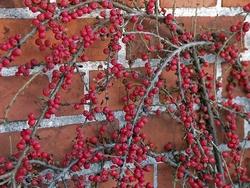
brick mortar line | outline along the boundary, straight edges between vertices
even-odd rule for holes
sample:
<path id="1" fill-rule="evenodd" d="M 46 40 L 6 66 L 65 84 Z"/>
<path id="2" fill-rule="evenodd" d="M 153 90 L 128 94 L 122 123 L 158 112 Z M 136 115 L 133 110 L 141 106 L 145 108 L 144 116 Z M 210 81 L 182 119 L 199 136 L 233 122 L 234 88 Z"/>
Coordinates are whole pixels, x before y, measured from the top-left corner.
<path id="1" fill-rule="evenodd" d="M 221 8 L 222 6 L 222 0 L 217 0 L 215 8 L 216 7 L 217 8 Z"/>
<path id="2" fill-rule="evenodd" d="M 88 92 L 86 88 L 87 86 L 89 90 L 90 86 L 89 88 L 90 84 L 90 79 L 89 75 L 90 71 L 89 70 L 85 70 L 87 71 L 83 71 L 85 72 L 84 79 L 84 92 L 83 90 L 84 94 L 88 94 Z M 84 105 L 84 110 L 85 110 L 89 111 L 90 107 L 89 109 L 89 105 Z"/>
<path id="3" fill-rule="evenodd" d="M 98 163 L 92 164 L 91 164 L 89 169 L 83 169 L 77 172 L 70 173 L 66 173 L 65 178 L 66 180 L 71 178 L 71 177 L 75 175 L 80 176 L 82 175 L 87 177 L 85 178 L 87 179 L 89 175 L 94 174 L 99 172 L 103 169 L 108 169 L 112 166 L 112 162 L 111 161 L 107 161 L 102 164 L 102 165 Z M 158 164 L 163 164 L 166 162 L 158 162 L 152 157 L 148 155 L 147 155 L 146 159 L 141 162 L 140 164 L 143 166 L 151 165 L 154 168 L 153 171 L 158 171 Z M 162 152 L 157 154 L 160 155 L 164 156 L 168 159 L 169 158 L 171 158 L 170 161 L 172 161 L 172 155 L 170 152 Z M 153 176 L 153 180 L 154 188 L 157 188 L 158 184 L 158 178 L 157 174 L 158 174 L 157 172 L 155 176 L 155 173 Z M 132 163 L 127 163 L 127 166 L 130 168 L 135 168 L 135 165 Z M 234 184 L 234 188 L 238 188 L 239 187 L 238 184 Z M 170 168 L 172 163 L 170 164 L 167 161 L 166 163 L 167 165 L 168 163 Z M 88 188 L 92 187 L 90 186 L 86 187 Z M 62 181 L 61 179 L 58 181 Z M 157 168 L 155 168 L 156 166 Z"/>
<path id="4" fill-rule="evenodd" d="M 196 8 L 176 8 L 175 11 L 175 16 L 180 17 L 191 17 L 195 15 L 196 9 L 197 11 L 197 16 L 207 16 L 211 17 L 220 16 L 233 16 L 238 15 L 241 11 L 242 13 L 242 8 L 240 7 L 230 7 L 232 8 L 226 7 L 219 7 L 215 6 L 213 7 L 206 7 Z M 27 8 L 0 8 L 0 18 L 13 18 L 26 19 L 35 18 L 38 13 L 33 13 Z M 97 11 L 94 11 L 90 14 L 85 15 L 79 18 L 94 18 L 99 15 L 100 10 L 95 10 Z M 165 9 L 167 13 L 172 13 L 173 9 L 174 8 L 163 8 Z"/>
<path id="5" fill-rule="evenodd" d="M 41 124 L 41 128 L 40 126 L 39 129 L 49 128 L 53 128 L 64 127 L 72 125 L 79 124 L 86 123 L 83 126 L 92 126 L 88 123 L 101 122 L 106 120 L 105 115 L 101 114 L 103 113 L 98 113 L 96 116 L 96 121 L 88 121 L 85 123 L 85 118 L 83 115 L 68 116 L 54 117 L 50 118 L 52 119 L 44 119 Z M 0 134 L 4 133 L 8 133 L 20 131 L 26 128 L 28 128 L 27 122 L 25 121 L 17 121 L 6 124 L 0 124 Z M 124 117 L 124 112 L 122 111 L 116 111 L 115 113 L 115 117 L 120 123 L 125 122 Z M 221 144 L 217 147 L 219 147 L 221 151 L 229 150 L 226 144 Z M 250 141 L 243 141 L 242 140 L 241 145 L 242 146 L 246 145 L 246 148 L 250 148 Z M 167 108 L 160 106 L 159 107 L 155 107 L 154 110 L 159 109 L 163 111 Z"/>
<path id="6" fill-rule="evenodd" d="M 153 182 L 154 188 L 158 188 L 158 165 L 156 161 L 154 161 L 153 164 L 153 170 L 154 168 L 153 173 Z"/>
<path id="7" fill-rule="evenodd" d="M 250 147 L 250 141 L 245 141 L 247 140 L 240 142 L 240 146 L 243 148 L 244 146 L 245 149 L 249 149 Z M 218 147 L 220 151 L 229 151 L 230 150 L 226 144 L 220 144 Z"/>
<path id="8" fill-rule="evenodd" d="M 102 70 L 106 67 L 105 61 L 90 61 L 86 62 L 77 62 L 78 68 L 81 72 L 91 71 Z M 1 76 L 4 77 L 9 77 L 14 76 L 18 69 L 18 66 L 11 66 L 13 67 L 5 68 L 7 67 L 2 68 L 1 72 Z M 140 59 L 136 59 L 134 63 L 132 68 L 135 68 L 144 67 L 145 63 L 145 62 Z M 31 76 L 39 71 L 41 71 L 44 66 L 42 63 L 40 66 L 37 66 L 32 69 L 30 73 Z M 157 59 L 152 59 L 151 61 L 151 65 L 156 65 L 161 60 Z M 129 68 L 129 65 L 127 60 L 123 62 L 123 66 L 126 68 Z M 60 65 L 56 65 L 54 69 L 52 70 L 55 70 L 59 68 L 62 64 Z M 103 67 L 102 69 L 98 68 L 101 64 Z M 51 71 L 47 74 L 51 74 L 52 71 Z"/>
<path id="9" fill-rule="evenodd" d="M 67 173 L 65 179 L 70 179 L 72 176 L 73 175 L 77 174 L 78 176 L 82 175 L 86 175 L 84 176 L 88 177 L 88 175 L 95 173 L 97 173 L 103 169 L 108 169 L 112 166 L 112 162 L 111 161 L 107 161 L 102 165 L 98 164 L 100 163 L 92 164 L 91 165 L 89 169 L 82 169 L 82 170 L 71 174 Z M 152 157 L 148 155 L 147 158 L 140 163 L 142 166 L 153 165 L 154 167 L 157 166 L 158 163 L 162 163 L 163 162 L 158 162 Z M 169 157 L 170 154 L 167 152 L 161 152 L 163 153 L 159 153 L 159 155 L 163 155 L 164 156 Z M 135 168 L 135 165 L 133 163 L 129 163 L 126 165 L 130 168 Z M 155 180 L 157 185 L 158 181 L 158 179 L 155 175 L 154 178 L 154 184 L 155 186 Z M 154 188 L 158 188 L 156 187 L 154 186 Z M 157 179 L 155 179 L 155 177 L 156 177 Z M 61 181 L 60 179 L 59 181 Z"/>
<path id="10" fill-rule="evenodd" d="M 118 62 L 123 63 L 123 62 L 127 62 L 126 57 L 127 47 L 126 49 L 126 44 L 123 43 L 121 38 L 120 40 L 119 38 L 119 43 L 121 47 L 121 49 L 118 53 Z"/>
<path id="11" fill-rule="evenodd" d="M 86 124 L 96 122 L 101 122 L 106 120 L 105 115 L 101 114 L 103 113 L 99 113 L 95 115 L 96 119 L 97 120 L 89 121 L 84 122 L 86 118 L 82 115 L 62 116 L 57 117 L 55 116 L 49 119 L 43 119 L 39 128 L 39 129 L 48 128 L 52 128 L 63 127 L 69 125 L 79 124 L 86 123 Z M 2 133 L 17 132 L 22 130 L 26 128 L 28 128 L 27 121 L 23 120 L 19 120 L 21 121 L 15 121 L 9 122 L 5 124 L 5 123 L 0 124 L 0 134 Z M 115 111 L 115 117 L 120 121 L 124 121 L 124 117 L 123 119 L 124 113 L 121 111 Z"/>
<path id="12" fill-rule="evenodd" d="M 38 128 L 44 128 L 61 127 L 69 125 L 76 124 L 84 123 L 86 118 L 82 115 L 74 115 L 72 116 L 63 116 L 57 117 L 55 116 L 50 119 L 44 119 L 41 124 L 41 127 Z M 20 131 L 23 129 L 28 127 L 27 122 L 28 121 L 14 121 L 6 124 L 0 124 L 0 133 L 3 133 Z M 234 102 L 240 105 L 244 105 L 244 109 L 246 112 L 250 112 L 250 99 L 247 99 L 243 97 L 235 97 Z M 115 111 L 115 118 L 119 120 L 119 122 L 124 123 L 125 123 L 124 116 L 124 112 L 119 110 Z M 96 122 L 98 122 L 106 120 L 104 115 L 101 113 L 97 113 L 96 118 L 96 120 L 91 121 L 87 121 L 87 123 Z M 157 104 L 152 107 L 152 111 L 154 112 L 159 109 L 159 110 L 164 111 L 166 110 L 166 106 L 164 106 L 161 104 Z"/>
<path id="13" fill-rule="evenodd" d="M 101 65 L 104 67 L 106 67 L 105 62 L 107 61 L 89 61 L 87 62 L 77 62 L 77 65 L 82 66 L 78 69 L 82 72 L 89 71 L 104 70 L 97 67 Z M 14 76 L 18 69 L 18 66 L 12 66 L 12 67 L 5 68 L 7 67 L 2 68 L 1 72 L 1 76 L 4 77 L 9 77 Z M 146 62 L 141 59 L 136 59 L 133 64 L 132 68 L 135 68 L 144 67 L 145 63 Z M 39 71 L 41 71 L 44 66 L 43 64 L 40 65 L 35 67 L 31 70 L 30 75 L 32 75 L 38 72 Z M 211 55 L 208 55 L 203 58 L 207 60 L 211 63 L 215 60 L 215 56 Z M 154 66 L 158 64 L 160 60 L 161 59 L 151 59 L 151 65 Z M 129 68 L 129 65 L 127 60 L 123 62 L 121 62 L 125 68 Z M 250 50 L 248 50 L 243 53 L 241 53 L 242 56 L 250 55 Z M 58 69 L 62 64 L 60 65 L 56 65 L 54 69 L 52 70 Z M 241 58 L 242 61 L 250 61 L 250 57 L 249 59 L 245 59 Z M 250 32 L 248 35 L 249 38 L 248 39 L 250 43 Z M 50 74 L 52 73 L 47 73 Z"/>

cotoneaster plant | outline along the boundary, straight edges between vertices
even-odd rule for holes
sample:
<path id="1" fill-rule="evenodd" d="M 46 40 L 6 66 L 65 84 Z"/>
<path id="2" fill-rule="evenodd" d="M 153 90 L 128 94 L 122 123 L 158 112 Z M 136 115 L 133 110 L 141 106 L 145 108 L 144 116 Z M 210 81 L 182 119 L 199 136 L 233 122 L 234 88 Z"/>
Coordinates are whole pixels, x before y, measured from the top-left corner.
<path id="1" fill-rule="evenodd" d="M 250 28 L 250 23 L 241 21 L 233 25 L 225 31 L 188 32 L 177 20 L 173 14 L 168 14 L 160 8 L 157 0 L 150 0 L 144 3 L 142 7 L 132 8 L 122 1 L 102 0 L 62 0 L 57 3 L 50 3 L 46 0 L 23 0 L 24 5 L 38 15 L 32 21 L 33 29 L 25 35 L 17 34 L 0 43 L 0 48 L 2 55 L 0 59 L 0 68 L 9 67 L 23 53 L 21 48 L 30 38 L 35 37 L 35 44 L 40 51 L 50 51 L 43 59 L 44 66 L 40 74 L 52 71 L 52 77 L 48 85 L 43 85 L 43 95 L 46 100 L 41 114 L 37 118 L 32 111 L 27 118 L 28 128 L 20 132 L 20 139 L 16 146 L 17 152 L 8 157 L 0 157 L 0 187 L 53 187 L 66 186 L 65 181 L 72 181 L 75 187 L 95 186 L 101 183 L 113 180 L 117 187 L 140 187 L 153 188 L 153 183 L 145 181 L 145 174 L 151 170 L 152 162 L 165 163 L 175 169 L 174 178 L 179 181 L 185 187 L 213 187 L 224 188 L 249 186 L 250 178 L 247 174 L 247 167 L 242 164 L 242 157 L 245 149 L 239 143 L 247 141 L 250 137 L 240 138 L 237 131 L 239 118 L 249 122 L 250 112 L 244 112 L 242 107 L 234 102 L 234 90 L 240 88 L 245 94 L 246 98 L 250 99 L 250 86 L 249 63 L 240 61 L 241 44 L 245 34 Z M 53 153 L 48 153 L 43 150 L 36 135 L 43 119 L 51 119 L 62 105 L 62 97 L 59 91 L 69 89 L 74 81 L 73 75 L 80 72 L 77 62 L 89 62 L 87 51 L 96 41 L 107 40 L 108 44 L 101 53 L 107 56 L 105 64 L 99 66 L 100 70 L 89 87 L 82 78 L 83 85 L 87 91 L 71 110 L 81 111 L 87 122 L 96 120 L 97 113 L 103 115 L 105 123 L 99 129 L 95 136 L 88 137 L 84 132 L 83 126 L 77 127 L 71 150 L 64 157 L 62 161 L 56 161 L 53 157 Z M 165 152 L 157 152 L 153 143 L 149 142 L 148 136 L 142 130 L 147 124 L 151 116 L 159 117 L 166 113 L 182 127 L 184 134 L 185 148 L 178 150 L 172 142 L 167 142 L 164 148 Z M 122 101 L 123 123 L 116 119 L 114 110 L 103 104 L 97 96 L 113 87 L 112 81 L 120 79 L 124 83 L 125 91 Z M 144 50 L 139 55 L 145 66 L 139 69 L 133 69 L 135 59 L 128 54 L 128 63 L 119 60 L 119 53 L 123 45 L 130 47 L 130 51 L 136 50 L 132 45 L 138 42 Z M 66 25 L 75 19 L 98 12 L 95 24 L 83 26 L 79 32 L 69 34 L 69 29 Z M 27 59 L 27 63 L 18 67 L 16 76 L 29 76 L 33 68 L 41 64 L 37 59 Z M 216 75 L 218 61 L 229 67 L 230 72 L 225 83 Z M 219 147 L 220 142 L 217 129 L 223 130 L 228 151 L 221 151 Z M 169 88 L 164 74 L 175 74 L 176 80 L 173 87 Z M 250 3 L 242 8 L 242 15 L 247 16 L 250 11 Z M 161 104 L 155 104 L 155 98 L 160 94 Z M 113 121 L 118 121 L 119 127 L 111 128 Z M 214 75 L 210 74 L 207 69 L 212 66 L 214 70 Z M 222 89 L 225 94 L 222 98 L 217 95 Z M 105 97 L 101 100 L 113 100 Z M 152 27 L 148 30 L 147 23 Z M 155 58 L 159 60 L 156 64 Z"/>

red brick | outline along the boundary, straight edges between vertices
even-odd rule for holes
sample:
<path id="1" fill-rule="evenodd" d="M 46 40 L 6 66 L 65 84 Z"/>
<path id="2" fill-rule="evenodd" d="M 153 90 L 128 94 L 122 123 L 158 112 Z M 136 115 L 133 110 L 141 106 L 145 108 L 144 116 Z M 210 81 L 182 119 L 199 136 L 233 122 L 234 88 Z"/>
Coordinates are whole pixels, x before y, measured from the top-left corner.
<path id="1" fill-rule="evenodd" d="M 64 188 L 65 186 L 66 183 L 66 186 L 72 188 L 70 187 L 75 187 L 74 183 L 75 182 L 71 180 L 67 180 L 63 182 L 61 180 L 57 186 L 60 188 Z M 64 185 L 64 183 L 65 183 L 65 184 Z"/>
<path id="2" fill-rule="evenodd" d="M 158 187 L 161 188 L 174 187 L 174 180 L 175 172 L 176 170 L 172 167 L 170 167 L 167 163 L 157 164 L 157 177 Z M 111 180 L 105 183 L 100 184 L 100 188 L 111 188 L 115 187 L 117 182 L 113 181 L 115 180 Z M 152 169 L 150 173 L 146 173 L 146 180 L 152 184 L 153 184 L 153 167 L 150 169 Z M 176 188 L 182 187 L 182 182 L 180 181 L 179 180 L 176 184 Z"/>
<path id="3" fill-rule="evenodd" d="M 3 42 L 8 40 L 8 38 L 13 36 L 16 34 L 21 34 L 22 36 L 23 37 L 32 30 L 31 21 L 32 20 L 18 19 L 1 19 L 0 22 L 0 41 Z M 27 63 L 30 59 L 35 58 L 40 61 L 42 61 L 44 56 L 49 52 L 47 51 L 40 52 L 37 46 L 35 45 L 34 38 L 30 38 L 21 48 L 23 52 L 22 51 L 22 56 L 18 57 L 15 61 L 10 64 L 13 65 L 18 65 Z M 1 50 L 0 55 L 4 55 L 5 53 Z"/>
<path id="4" fill-rule="evenodd" d="M 124 82 L 140 83 L 140 82 L 133 79 L 133 80 L 129 78 L 128 79 L 120 78 L 122 79 L 118 79 L 114 78 L 111 82 L 110 81 L 111 87 L 108 87 L 107 92 L 103 91 L 99 92 L 98 97 L 97 95 L 98 101 L 98 105 L 101 106 L 108 106 L 110 109 L 115 110 L 120 110 L 123 108 L 124 104 L 123 100 L 122 102 L 122 97 L 126 96 L 127 92 L 126 88 L 125 87 Z M 90 75 L 90 85 L 92 86 L 96 86 L 96 77 L 99 71 L 91 71 L 89 75 Z M 143 70 L 141 69 L 133 69 L 136 71 Z M 108 100 L 105 100 L 105 97 L 108 97 Z"/>
<path id="5" fill-rule="evenodd" d="M 98 97 L 97 95 L 98 101 L 98 105 L 101 106 L 108 106 L 110 109 L 115 110 L 122 109 L 123 105 L 123 103 L 121 99 L 124 96 L 125 92 L 125 87 L 123 84 L 121 79 L 113 79 L 112 82 L 112 86 L 107 89 L 107 92 L 103 91 L 99 92 Z M 97 85 L 93 82 L 95 82 L 95 77 L 97 76 L 98 72 L 99 71 L 91 71 L 89 75 L 90 75 L 90 81 L 91 85 Z M 108 96 L 108 100 L 104 99 Z"/>
<path id="6" fill-rule="evenodd" d="M 85 53 L 88 57 L 90 61 L 97 61 L 106 60 L 107 57 L 108 56 L 103 53 L 103 49 L 108 47 L 109 39 L 98 40 L 93 43 L 89 48 L 85 49 Z M 94 25 L 98 24 L 98 21 L 95 19 L 88 18 L 86 19 L 80 19 L 74 20 L 67 24 L 66 25 L 67 31 L 69 35 L 77 34 L 80 35 L 79 31 L 87 25 Z"/>
<path id="7" fill-rule="evenodd" d="M 68 125 L 70 126 L 66 126 L 58 128 L 41 129 L 37 134 L 41 140 L 40 139 L 43 151 L 45 151 L 54 155 L 55 159 L 62 159 L 65 154 L 71 151 L 73 144 L 72 140 L 73 141 L 76 135 L 76 128 L 80 125 Z M 93 136 L 97 136 L 98 134 L 98 128 L 102 125 L 107 123 L 104 122 L 101 122 L 97 123 L 92 123 L 84 124 L 82 129 L 84 134 L 84 138 L 89 138 Z M 117 125 L 115 121 L 108 126 L 110 132 L 116 125 Z"/>
<path id="8" fill-rule="evenodd" d="M 167 8 L 171 8 L 175 6 L 176 7 L 181 7 L 179 8 L 188 7 L 211 7 L 216 5 L 216 0 L 209 0 L 203 1 L 205 0 L 190 0 L 186 1 L 180 0 L 161 0 L 160 2 L 161 7 Z"/>
<path id="9" fill-rule="evenodd" d="M 236 133 L 239 137 L 240 140 L 241 142 L 244 137 L 244 120 L 242 118 L 238 117 L 236 119 L 237 129 L 233 132 Z M 217 134 L 219 139 L 219 143 L 226 143 L 228 142 L 227 139 L 225 131 L 223 128 L 224 127 L 216 127 L 217 131 Z M 224 110 L 222 110 L 218 113 L 220 113 L 220 116 L 222 120 L 222 122 L 226 124 L 227 120 L 225 119 L 226 117 L 227 114 L 228 116 L 228 111 Z"/>
<path id="10" fill-rule="evenodd" d="M 83 107 L 78 110 L 75 110 L 74 108 L 74 104 L 78 103 L 81 101 L 81 97 L 85 96 L 84 95 L 84 87 L 81 76 L 80 74 L 74 74 L 73 78 L 72 79 L 72 85 L 70 85 L 70 88 L 66 90 L 61 89 L 59 92 L 62 98 L 61 104 L 62 104 L 58 110 L 58 111 L 56 114 L 56 116 L 60 116 L 71 115 L 81 114 L 83 110 Z"/>
<path id="11" fill-rule="evenodd" d="M 231 27 L 230 26 L 240 21 L 242 21 L 243 17 L 239 16 L 229 17 L 223 16 L 219 16 L 221 17 L 197 17 L 197 22 L 196 27 L 197 33 L 200 33 L 208 31 L 212 32 L 216 32 L 220 31 L 227 30 Z M 151 57 L 157 57 L 157 55 L 164 57 L 164 53 L 149 53 L 145 45 L 145 43 L 149 46 L 155 45 L 158 44 L 156 39 L 154 37 L 148 42 L 143 42 L 140 36 L 138 35 L 135 41 L 136 42 L 130 42 L 127 46 L 127 59 L 134 59 L 141 58 L 142 53 L 146 53 L 147 54 Z M 193 32 L 194 30 L 193 24 L 195 18 L 193 17 L 177 17 L 176 19 L 177 21 L 182 27 L 185 31 L 188 31 Z M 146 31 L 156 33 L 155 28 L 155 21 L 147 19 L 145 19 L 142 23 L 144 27 L 144 31 Z M 162 24 L 159 25 L 159 30 L 160 36 L 169 38 L 170 36 L 168 29 L 166 29 L 166 25 L 162 23 Z M 128 30 L 132 30 L 133 26 L 132 24 L 128 26 Z"/>
<path id="12" fill-rule="evenodd" d="M 157 52 L 149 53 L 147 49 L 148 47 L 157 45 L 158 43 L 158 39 L 157 39 L 154 37 L 153 37 L 148 41 L 144 40 L 144 35 L 140 35 L 136 34 L 136 39 L 128 44 L 126 49 L 127 51 L 126 55 L 127 59 L 133 60 L 139 58 L 141 58 L 142 54 L 145 53 L 150 57 L 153 58 L 158 58 L 157 54 L 162 55 L 162 54 Z M 156 21 L 145 18 L 142 22 L 144 32 L 145 31 L 155 33 L 155 28 Z M 159 26 L 159 30 L 160 36 L 164 36 L 165 37 L 170 36 L 170 34 L 165 24 L 160 24 Z M 130 31 L 135 31 L 135 25 L 132 23 L 131 22 L 128 26 L 127 30 Z"/>
<path id="13" fill-rule="evenodd" d="M 229 82 L 228 83 L 228 79 L 230 79 L 230 73 L 232 69 L 232 66 L 231 65 L 227 63 L 223 63 L 222 66 L 222 77 L 223 89 L 223 93 L 222 91 L 223 96 L 227 96 L 228 92 L 227 93 L 226 87 Z M 246 97 L 246 96 L 249 92 L 244 89 L 245 88 L 240 87 L 237 82 L 234 83 L 237 83 L 237 86 L 233 89 L 233 93 L 232 93 L 234 97 L 240 96 L 245 97 Z M 249 78 L 250 72 L 250 66 L 249 63 L 245 70 L 246 71 L 248 76 L 248 80 L 250 81 L 250 76 Z"/>
<path id="14" fill-rule="evenodd" d="M 39 143 L 41 144 L 41 150 L 48 153 L 53 154 L 55 160 L 59 160 L 63 159 L 64 155 L 69 152 L 71 151 L 76 134 L 76 128 L 81 125 L 67 125 L 67 126 L 56 128 L 47 128 L 39 129 L 36 134 L 39 139 Z M 20 140 L 20 136 L 18 132 L 13 132 L 11 133 L 4 133 L 0 134 L 0 146 L 1 156 L 6 156 L 10 155 L 11 148 L 12 146 L 12 153 L 16 152 L 16 143 Z M 107 125 L 107 123 L 105 122 L 99 122 L 97 123 L 92 123 L 84 124 L 82 129 L 84 134 L 85 139 L 92 137 L 98 135 L 98 129 L 103 125 Z M 113 130 L 117 128 L 117 121 L 115 121 L 109 124 L 108 125 L 108 134 Z"/>
<path id="15" fill-rule="evenodd" d="M 23 0 L 1 0 L 0 3 L 0 8 L 15 8 L 24 7 L 23 2 Z"/>
<path id="16" fill-rule="evenodd" d="M 166 163 L 161 163 L 163 164 L 158 164 L 158 187 L 161 188 L 170 187 L 174 187 L 175 181 L 174 182 L 175 178 L 176 169 L 170 166 Z M 176 188 L 183 187 L 180 185 L 182 185 L 180 181 L 176 182 Z"/>
<path id="17" fill-rule="evenodd" d="M 143 184 L 151 183 L 153 186 L 153 176 L 154 172 L 153 171 L 153 167 L 151 167 L 149 172 L 145 172 L 144 170 L 144 175 L 145 183 Z M 107 182 L 99 184 L 99 186 L 97 187 L 102 188 L 113 188 L 117 187 L 117 181 L 112 180 L 114 179 L 109 179 Z M 135 182 L 135 183 L 132 184 L 134 185 L 139 182 Z M 160 186 L 159 188 L 161 188 Z"/>
<path id="18" fill-rule="evenodd" d="M 250 176 L 250 149 L 246 149 L 244 154 L 243 167 L 246 167 L 247 171 L 247 174 L 249 178 Z"/>
<path id="19" fill-rule="evenodd" d="M 43 105 L 43 101 L 41 99 L 42 94 L 43 86 L 47 86 L 48 82 L 47 77 L 45 76 L 40 76 L 39 74 L 39 76 L 35 78 L 25 90 L 23 90 L 17 98 L 15 102 L 10 109 L 8 116 L 8 120 L 22 120 L 27 118 L 27 115 L 31 112 L 33 112 L 36 116 L 40 114 Z M 29 77 L 25 77 L 21 76 L 19 77 L 0 77 L 0 99 L 1 103 L 0 108 L 0 119 L 4 118 L 4 113 L 6 108 L 13 98 L 19 89 L 29 80 L 31 76 Z"/>
<path id="20" fill-rule="evenodd" d="M 164 81 L 164 89 L 168 90 L 172 96 L 172 97 L 176 98 L 180 93 L 177 89 L 179 86 L 177 84 L 178 79 L 176 73 L 176 71 L 169 70 L 169 71 L 164 70 L 161 75 L 161 77 Z M 207 75 L 213 76 L 214 69 L 214 65 L 210 63 L 208 67 L 204 67 L 203 69 Z M 162 91 L 160 93 L 160 101 L 163 103 L 167 100 L 169 99 L 168 95 Z"/>
<path id="21" fill-rule="evenodd" d="M 166 113 L 163 113 L 159 116 L 152 116 L 147 124 L 144 126 L 143 131 L 147 136 L 147 140 L 148 140 L 153 143 L 156 148 L 157 151 L 164 151 L 164 145 L 168 143 L 168 142 L 172 142 L 176 149 L 181 149 L 185 148 L 184 131 L 184 130 L 181 124 L 179 124 L 174 120 Z"/>
<path id="22" fill-rule="evenodd" d="M 222 0 L 222 6 L 227 7 L 234 7 L 243 6 L 249 3 L 249 0 L 236 0 L 238 1 L 232 0 Z"/>
<path id="23" fill-rule="evenodd" d="M 217 32 L 227 30 L 234 24 L 238 23 L 238 22 L 243 20 L 243 17 L 241 16 L 232 16 L 234 17 L 228 16 L 218 16 L 216 17 L 197 17 L 197 23 L 196 28 L 198 33 L 203 32 L 209 31 L 212 32 Z M 176 17 L 178 23 L 182 24 L 187 31 L 193 31 L 194 26 L 193 25 L 195 17 L 178 17 L 177 19 Z"/>
<path id="24" fill-rule="evenodd" d="M 164 88 L 161 89 L 165 89 L 168 90 L 173 97 L 177 97 L 177 96 L 179 93 L 176 89 L 178 85 L 177 84 L 177 76 L 175 71 L 166 71 L 164 70 L 161 75 L 161 77 L 164 81 Z M 164 101 L 167 99 L 169 99 L 168 95 L 162 90 L 160 90 L 160 95 L 159 93 L 160 101 L 160 102 L 164 104 Z"/>
<path id="25" fill-rule="evenodd" d="M 21 34 L 23 37 L 32 30 L 31 20 L 21 19 L 0 19 L 0 41 L 2 42 L 7 41 L 9 37 L 13 36 L 16 34 Z M 44 57 L 50 53 L 48 49 L 41 52 L 38 47 L 35 43 L 36 36 L 30 38 L 21 48 L 23 51 L 22 56 L 18 57 L 15 61 L 10 64 L 13 65 L 17 65 L 24 64 L 33 58 L 36 58 L 39 62 L 44 61 Z M 108 44 L 108 39 L 104 41 L 102 40 L 97 40 L 95 43 L 85 50 L 85 54 L 88 56 L 89 60 L 96 61 L 105 60 L 107 55 L 103 54 L 103 50 Z M 71 22 L 65 25 L 68 36 L 72 36 L 74 34 L 80 35 L 79 31 L 86 25 L 91 25 L 96 24 L 96 19 L 79 19 Z M 53 35 L 51 31 L 46 32 L 46 37 L 54 43 L 59 43 L 54 38 L 53 40 Z M 6 54 L 1 51 L 0 56 Z"/>
<path id="26" fill-rule="evenodd" d="M 125 5 L 130 6 L 128 7 L 139 8 L 145 7 L 145 1 L 143 0 L 124 0 L 126 1 L 122 0 L 118 0 L 119 3 Z"/>

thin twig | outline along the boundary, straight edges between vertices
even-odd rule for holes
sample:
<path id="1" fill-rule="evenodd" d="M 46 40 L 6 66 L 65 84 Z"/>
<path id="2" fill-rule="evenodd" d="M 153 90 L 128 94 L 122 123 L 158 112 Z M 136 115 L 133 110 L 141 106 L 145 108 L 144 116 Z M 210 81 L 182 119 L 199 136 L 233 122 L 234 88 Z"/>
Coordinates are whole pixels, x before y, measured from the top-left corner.
<path id="1" fill-rule="evenodd" d="M 12 106 L 15 102 L 17 98 L 21 93 L 22 92 L 27 88 L 25 87 L 28 87 L 33 80 L 41 73 L 39 72 L 35 73 L 37 74 L 32 75 L 32 77 L 20 88 L 19 89 L 14 96 L 6 108 L 4 114 L 4 120 L 7 121 L 8 117 L 9 110 L 10 110 Z"/>

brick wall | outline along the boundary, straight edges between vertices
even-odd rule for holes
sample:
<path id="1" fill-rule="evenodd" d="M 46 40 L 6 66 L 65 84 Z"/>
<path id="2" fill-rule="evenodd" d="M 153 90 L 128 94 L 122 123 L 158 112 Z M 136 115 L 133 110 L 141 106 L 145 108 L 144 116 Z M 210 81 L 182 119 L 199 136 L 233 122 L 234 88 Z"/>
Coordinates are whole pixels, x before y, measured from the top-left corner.
<path id="1" fill-rule="evenodd" d="M 72 113 L 73 105 L 79 101 L 83 93 L 87 93 L 82 84 L 80 74 L 75 74 L 72 87 L 68 92 L 61 91 L 63 97 L 62 102 L 66 104 L 58 111 L 56 115 L 49 120 L 44 120 L 38 134 L 41 140 L 43 150 L 51 152 L 59 159 L 70 149 L 75 130 L 76 125 L 84 123 L 86 121 L 79 110 Z M 240 11 L 240 7 L 250 2 L 247 0 L 185 0 L 160 0 L 160 6 L 166 9 L 167 12 L 172 12 L 171 7 L 176 6 L 175 14 L 181 22 L 191 30 L 192 28 L 192 20 L 195 14 L 199 15 L 197 21 L 199 30 L 227 28 L 230 24 L 243 19 L 241 16 L 237 16 Z M 46 85 L 50 80 L 51 76 L 49 73 L 35 77 L 32 81 L 16 99 L 8 113 L 8 123 L 0 124 L 0 155 L 8 155 L 14 152 L 16 143 L 19 139 L 18 132 L 27 127 L 25 119 L 31 111 L 38 115 L 41 111 L 42 105 L 41 101 L 42 89 L 41 85 Z M 16 66 L 24 64 L 33 57 L 41 60 L 47 51 L 40 52 L 34 45 L 34 40 L 30 39 L 28 43 L 23 46 L 23 54 L 11 67 L 2 69 L 0 80 L 0 118 L 4 119 L 6 108 L 19 89 L 34 75 L 41 69 L 43 65 L 37 66 L 29 77 L 15 76 Z M 20 33 L 25 34 L 31 29 L 30 27 L 31 19 L 35 16 L 22 6 L 22 0 L 0 0 L 0 42 L 14 34 Z M 149 140 L 154 143 L 158 151 L 163 151 L 163 147 L 166 142 L 171 141 L 180 149 L 184 148 L 183 137 L 183 131 L 168 115 L 164 115 L 160 118 L 151 116 L 149 124 L 145 127 L 144 132 L 148 134 Z M 104 65 L 105 55 L 102 55 L 102 51 L 107 43 L 105 40 L 94 44 L 86 53 L 90 60 L 86 63 L 79 62 L 80 67 L 80 71 L 85 73 L 84 79 L 90 86 L 94 84 L 93 78 L 99 71 L 99 65 Z M 173 187 L 173 172 L 169 167 L 162 165 L 154 165 L 151 173 L 146 178 L 148 179 L 160 188 L 169 187 Z M 122 106 L 120 98 L 124 95 L 124 86 L 120 80 L 116 80 L 113 87 L 108 92 L 109 99 L 107 103 L 115 111 L 117 121 L 123 121 L 121 110 Z M 140 49 L 136 50 L 141 44 L 134 44 L 132 50 L 121 44 L 123 49 L 119 53 L 119 60 L 127 61 L 128 54 L 137 60 L 133 68 L 139 68 L 145 66 L 140 59 Z M 94 22 L 95 14 L 87 18 L 82 18 L 72 22 L 66 26 L 72 34 L 78 31 L 82 25 Z M 89 137 L 103 124 L 101 114 L 98 122 L 89 122 L 84 129 Z M 242 61 L 250 61 L 250 32 L 245 37 L 245 47 L 249 49 L 242 53 Z M 239 128 L 239 132 L 242 138 L 247 135 L 250 130 L 250 125 L 242 121 Z M 249 99 L 242 97 L 237 97 L 234 101 L 244 106 L 246 111 L 250 111 L 250 103 Z M 170 85 L 176 79 L 174 75 L 163 75 Z M 250 158 L 250 142 L 246 142 L 246 147 L 248 148 L 245 163 L 249 162 Z M 223 150 L 228 150 L 222 139 L 220 147 Z M 111 187 L 112 181 L 100 186 L 104 187 Z M 223 66 L 216 75 L 221 75 L 225 69 Z M 207 69 L 209 73 L 213 74 L 213 69 Z M 103 98 L 104 94 L 100 94 L 99 98 Z M 250 21 L 250 15 L 245 18 Z M 159 98 L 161 102 L 161 96 Z"/>

